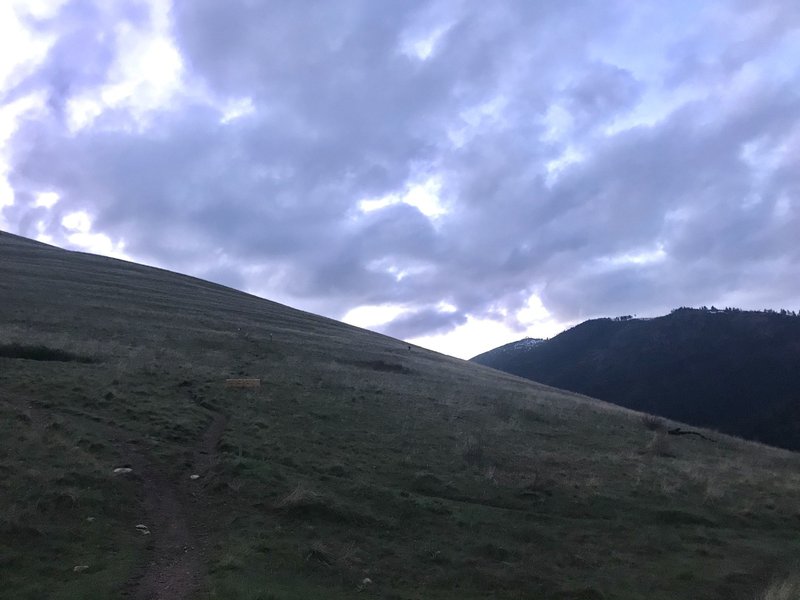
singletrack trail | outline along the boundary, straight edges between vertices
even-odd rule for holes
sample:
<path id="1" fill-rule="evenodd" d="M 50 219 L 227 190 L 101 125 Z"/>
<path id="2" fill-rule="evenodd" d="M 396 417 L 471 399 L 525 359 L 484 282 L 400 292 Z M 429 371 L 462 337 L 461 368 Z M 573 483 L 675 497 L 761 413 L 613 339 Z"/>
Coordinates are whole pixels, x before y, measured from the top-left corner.
<path id="1" fill-rule="evenodd" d="M 134 600 L 188 600 L 199 587 L 205 574 L 205 562 L 204 553 L 205 537 L 192 522 L 189 503 L 202 503 L 202 495 L 190 490 L 193 484 L 189 477 L 190 473 L 183 473 L 179 482 L 171 481 L 162 471 L 148 463 L 135 464 L 137 457 L 133 456 L 131 462 L 144 480 L 145 509 L 152 538 L 149 561 L 132 585 Z M 217 461 L 217 446 L 228 421 L 222 413 L 214 413 L 213 420 L 200 439 L 194 450 L 194 473 L 204 476 Z"/>

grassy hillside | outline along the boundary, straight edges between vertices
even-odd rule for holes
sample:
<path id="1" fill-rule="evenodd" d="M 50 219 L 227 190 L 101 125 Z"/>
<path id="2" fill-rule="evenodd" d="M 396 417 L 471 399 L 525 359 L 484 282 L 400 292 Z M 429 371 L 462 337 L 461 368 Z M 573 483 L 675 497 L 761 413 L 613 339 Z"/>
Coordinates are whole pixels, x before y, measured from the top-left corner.
<path id="1" fill-rule="evenodd" d="M 683 308 L 656 319 L 598 319 L 585 322 L 545 342 L 532 346 L 510 344 L 474 358 L 476 362 L 531 379 L 605 400 L 629 408 L 650 412 L 688 423 L 795 450 L 800 449 L 800 317 L 787 313 L 730 310 L 724 311 Z"/>
<path id="2" fill-rule="evenodd" d="M 693 436 L 671 439 L 650 432 L 635 413 L 531 382 L 188 277 L 100 257 L 68 252 L 0 233 L 0 596 L 12 598 L 186 598 L 209 599 L 369 598 L 752 599 L 774 579 L 789 575 L 800 552 L 800 463 L 797 455 L 717 435 L 714 443 Z M 229 377 L 261 377 L 260 389 L 226 388 Z"/>

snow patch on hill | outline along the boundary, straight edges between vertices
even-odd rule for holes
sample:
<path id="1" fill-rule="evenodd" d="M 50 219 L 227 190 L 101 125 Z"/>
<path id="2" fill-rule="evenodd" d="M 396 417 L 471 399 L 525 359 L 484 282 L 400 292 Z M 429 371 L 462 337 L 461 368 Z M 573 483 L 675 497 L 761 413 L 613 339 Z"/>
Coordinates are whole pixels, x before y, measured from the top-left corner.
<path id="1" fill-rule="evenodd" d="M 544 339 L 538 338 L 524 338 L 516 342 L 513 345 L 510 349 L 517 350 L 528 350 L 532 348 L 545 341 Z"/>

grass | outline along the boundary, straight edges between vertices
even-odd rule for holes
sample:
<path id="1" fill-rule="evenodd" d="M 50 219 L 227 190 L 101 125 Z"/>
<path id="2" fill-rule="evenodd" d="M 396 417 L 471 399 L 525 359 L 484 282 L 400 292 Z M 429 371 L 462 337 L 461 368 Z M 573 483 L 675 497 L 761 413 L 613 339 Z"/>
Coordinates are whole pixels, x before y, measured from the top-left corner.
<path id="1" fill-rule="evenodd" d="M 758 596 L 757 600 L 795 600 L 800 597 L 800 576 L 794 575 L 781 580 L 773 581 L 764 592 Z"/>
<path id="2" fill-rule="evenodd" d="M 148 559 L 148 539 L 134 530 L 142 518 L 142 481 L 112 473 L 129 458 L 118 440 L 129 439 L 185 492 L 187 521 L 207 539 L 206 567 L 197 599 L 388 598 L 475 598 L 754 599 L 790 568 L 800 552 L 800 462 L 797 455 L 719 435 L 714 445 L 692 436 L 670 438 L 670 452 L 644 451 L 653 438 L 641 415 L 443 356 L 203 282 L 95 257 L 8 243 L 0 235 L 0 344 L 59 349 L 97 360 L 91 363 L 0 358 L 0 451 L 0 575 L 4 592 L 15 598 L 115 598 Z M 198 481 L 187 480 L 196 462 L 194 450 L 211 420 L 211 410 L 229 417 L 215 455 Z M 226 377 L 261 377 L 261 389 L 225 389 Z M 89 565 L 87 572 L 73 573 L 75 565 Z"/>
<path id="3" fill-rule="evenodd" d="M 643 425 L 647 430 L 655 432 L 664 432 L 668 429 L 665 420 L 662 418 L 654 415 L 648 414 L 642 414 L 641 421 Z"/>

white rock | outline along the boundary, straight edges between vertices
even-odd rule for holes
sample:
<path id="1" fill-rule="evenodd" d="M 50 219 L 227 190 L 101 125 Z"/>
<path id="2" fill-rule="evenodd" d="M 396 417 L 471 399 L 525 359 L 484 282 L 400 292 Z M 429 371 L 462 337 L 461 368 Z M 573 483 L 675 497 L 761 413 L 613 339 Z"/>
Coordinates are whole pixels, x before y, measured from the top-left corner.
<path id="1" fill-rule="evenodd" d="M 77 573 L 85 571 L 89 569 L 89 565 L 77 565 L 73 568 L 73 572 Z"/>
<path id="2" fill-rule="evenodd" d="M 196 480 L 200 478 L 200 475 L 196 474 L 193 474 L 188 477 L 192 480 Z"/>
<path id="3" fill-rule="evenodd" d="M 96 518 L 91 516 L 86 518 L 86 521 L 91 523 L 91 521 L 92 523 L 95 519 Z"/>
<path id="4" fill-rule="evenodd" d="M 369 585 L 373 583 L 371 579 L 367 577 L 362 580 L 362 585 L 365 586 Z"/>
<path id="5" fill-rule="evenodd" d="M 142 524 L 138 524 L 134 527 L 144 535 L 149 535 L 150 533 L 149 529 L 146 525 Z"/>
<path id="6" fill-rule="evenodd" d="M 114 474 L 126 474 L 132 472 L 132 468 L 126 467 L 118 467 L 113 470 Z"/>

